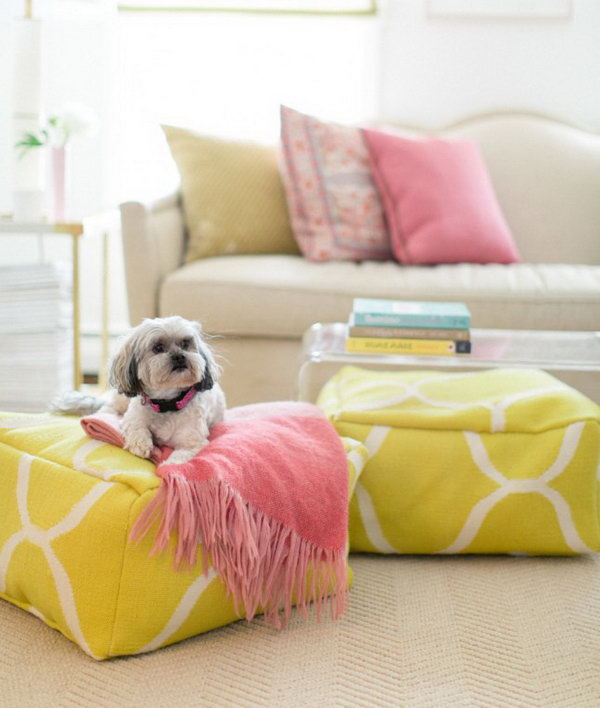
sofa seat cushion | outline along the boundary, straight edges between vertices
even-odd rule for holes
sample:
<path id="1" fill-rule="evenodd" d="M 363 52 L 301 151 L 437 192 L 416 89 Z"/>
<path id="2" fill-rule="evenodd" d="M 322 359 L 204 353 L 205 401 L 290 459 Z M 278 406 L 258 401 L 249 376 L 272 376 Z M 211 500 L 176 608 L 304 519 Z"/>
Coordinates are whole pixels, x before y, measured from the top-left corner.
<path id="1" fill-rule="evenodd" d="M 273 255 L 240 256 L 203 259 L 186 265 L 166 276 L 160 290 L 159 312 L 161 316 L 178 314 L 187 318 L 201 320 L 206 331 L 235 336 L 298 338 L 315 321 L 346 321 L 355 296 L 397 299 L 440 300 L 465 301 L 471 309 L 473 328 L 557 329 L 561 330 L 594 329 L 600 321 L 600 266 L 557 264 L 460 264 L 429 266 L 405 266 L 392 262 L 340 262 L 311 263 L 299 256 Z"/>
<path id="2" fill-rule="evenodd" d="M 600 448 L 600 408 L 582 394 L 541 370 L 511 369 L 454 373 L 414 371 L 408 372 L 370 371 L 356 367 L 343 367 L 324 387 L 318 400 L 340 434 L 361 441 L 370 452 L 350 505 L 350 546 L 353 551 L 389 553 L 500 553 L 562 554 L 590 553 L 600 550 L 599 483 L 597 476 Z"/>
<path id="3" fill-rule="evenodd" d="M 200 549 L 195 567 L 176 572 L 171 551 L 150 556 L 154 533 L 149 535 L 136 545 L 128 541 L 132 525 L 157 492 L 160 482 L 153 464 L 117 447 L 86 437 L 77 419 L 47 416 L 0 413 L 0 597 L 35 615 L 73 641 L 94 659 L 147 652 L 240 619 L 224 584 L 212 567 L 204 575 Z M 347 455 L 351 491 L 367 453 L 356 441 L 343 441 Z"/>

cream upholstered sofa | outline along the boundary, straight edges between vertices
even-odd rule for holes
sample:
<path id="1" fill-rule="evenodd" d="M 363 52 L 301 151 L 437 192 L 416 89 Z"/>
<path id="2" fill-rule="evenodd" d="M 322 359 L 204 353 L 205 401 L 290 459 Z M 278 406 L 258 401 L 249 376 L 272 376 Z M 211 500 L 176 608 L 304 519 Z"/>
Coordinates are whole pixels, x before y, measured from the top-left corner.
<path id="1" fill-rule="evenodd" d="M 221 336 L 213 342 L 223 357 L 224 375 L 223 382 L 230 404 L 294 397 L 302 333 L 315 321 L 346 321 L 354 296 L 463 301 L 470 306 L 474 327 L 530 329 L 600 330 L 600 137 L 538 115 L 500 113 L 474 117 L 440 132 L 447 136 L 472 138 L 481 149 L 498 198 L 523 259 L 519 264 L 406 266 L 393 262 L 336 262 L 312 263 L 296 255 L 234 255 L 206 258 L 184 265 L 185 230 L 181 202 L 177 194 L 148 205 L 130 202 L 121 206 L 128 297 L 131 323 L 136 325 L 142 318 L 176 314 L 200 320 L 207 332 Z"/>

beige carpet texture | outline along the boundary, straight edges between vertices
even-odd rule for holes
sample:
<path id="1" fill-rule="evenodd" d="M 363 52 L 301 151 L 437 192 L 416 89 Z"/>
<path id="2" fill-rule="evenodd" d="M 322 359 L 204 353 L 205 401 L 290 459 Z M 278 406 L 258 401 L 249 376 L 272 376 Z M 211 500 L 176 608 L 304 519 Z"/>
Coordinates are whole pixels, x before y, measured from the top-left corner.
<path id="1" fill-rule="evenodd" d="M 243 621 L 146 655 L 95 662 L 72 643 L 34 617 L 0 600 L 0 707 L 185 706 L 228 707 L 279 706 L 536 706 L 595 707 L 600 705 L 600 557 L 552 558 L 510 557 L 386 557 L 359 555 L 351 557 L 355 576 L 348 613 L 339 621 L 293 618 L 288 628 L 281 632 L 265 627 L 261 620 Z"/>

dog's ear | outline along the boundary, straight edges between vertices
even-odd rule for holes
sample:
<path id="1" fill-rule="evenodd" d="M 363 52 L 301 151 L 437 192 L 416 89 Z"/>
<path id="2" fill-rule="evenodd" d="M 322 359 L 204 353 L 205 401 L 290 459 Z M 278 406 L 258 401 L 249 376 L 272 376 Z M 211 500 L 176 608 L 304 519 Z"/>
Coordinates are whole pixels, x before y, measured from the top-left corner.
<path id="1" fill-rule="evenodd" d="M 109 372 L 109 384 L 120 393 L 128 397 L 134 397 L 144 392 L 138 376 L 138 362 L 134 352 L 134 347 L 131 337 L 123 342 L 111 361 Z"/>
<path id="2" fill-rule="evenodd" d="M 203 357 L 205 361 L 205 369 L 202 380 L 196 387 L 198 391 L 204 391 L 212 389 L 214 386 L 214 380 L 211 372 L 211 368 L 210 363 L 208 359 L 203 352 Z"/>
<path id="3" fill-rule="evenodd" d="M 198 387 L 199 392 L 211 389 L 219 379 L 221 372 L 221 368 L 216 362 L 212 351 L 206 340 L 206 335 L 203 334 L 202 325 L 198 322 L 194 322 L 197 349 L 205 361 L 205 368 L 203 378 Z"/>

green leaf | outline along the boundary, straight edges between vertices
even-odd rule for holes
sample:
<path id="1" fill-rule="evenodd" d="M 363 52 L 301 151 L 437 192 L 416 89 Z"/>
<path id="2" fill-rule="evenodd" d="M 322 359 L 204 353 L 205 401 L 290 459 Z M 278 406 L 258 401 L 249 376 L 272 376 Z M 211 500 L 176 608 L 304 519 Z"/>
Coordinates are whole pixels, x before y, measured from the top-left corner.
<path id="1" fill-rule="evenodd" d="M 45 139 L 41 138 L 33 133 L 24 133 L 23 138 L 17 142 L 16 146 L 29 147 L 34 147 L 43 146 L 45 143 Z"/>
<path id="2" fill-rule="evenodd" d="M 45 145 L 48 139 L 48 134 L 46 130 L 42 129 L 39 135 L 31 132 L 25 132 L 20 140 L 15 143 L 15 148 L 20 150 L 19 151 L 18 159 L 22 159 L 28 151 L 33 148 L 42 147 Z"/>

